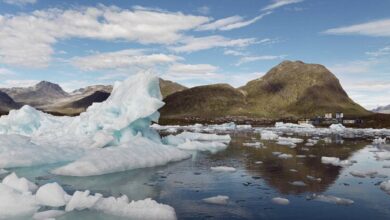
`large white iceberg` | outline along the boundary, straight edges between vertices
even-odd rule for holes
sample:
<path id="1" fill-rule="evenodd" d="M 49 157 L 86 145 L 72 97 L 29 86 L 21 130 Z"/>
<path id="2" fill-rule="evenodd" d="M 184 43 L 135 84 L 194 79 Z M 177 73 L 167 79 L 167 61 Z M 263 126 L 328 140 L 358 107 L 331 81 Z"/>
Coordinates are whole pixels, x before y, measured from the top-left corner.
<path id="1" fill-rule="evenodd" d="M 12 110 L 9 115 L 0 118 L 0 168 L 23 166 L 30 166 L 45 163 L 52 163 L 62 161 L 75 161 L 53 171 L 57 174 L 77 176 L 83 176 L 96 175 L 132 169 L 162 165 L 172 161 L 176 161 L 188 158 L 189 154 L 174 147 L 162 144 L 161 139 L 157 132 L 150 127 L 151 122 L 158 120 L 159 114 L 157 110 L 164 105 L 160 91 L 158 78 L 150 73 L 140 73 L 131 77 L 120 83 L 116 83 L 110 96 L 105 102 L 95 103 L 79 116 L 75 117 L 56 117 L 41 112 L 29 106 L 25 106 L 19 110 Z"/>

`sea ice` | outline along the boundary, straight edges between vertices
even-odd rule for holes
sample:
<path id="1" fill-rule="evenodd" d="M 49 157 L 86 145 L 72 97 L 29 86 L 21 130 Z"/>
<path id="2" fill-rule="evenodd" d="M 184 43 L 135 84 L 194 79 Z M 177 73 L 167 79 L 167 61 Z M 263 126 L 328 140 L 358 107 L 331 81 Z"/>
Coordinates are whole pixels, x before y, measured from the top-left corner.
<path id="1" fill-rule="evenodd" d="M 36 212 L 39 208 L 37 204 L 34 196 L 30 193 L 24 193 L 1 183 L 0 184 L 0 219 L 9 219 L 19 217 L 32 216 L 32 214 Z"/>
<path id="2" fill-rule="evenodd" d="M 197 151 L 208 151 L 212 153 L 215 153 L 219 151 L 224 150 L 227 148 L 227 144 L 222 142 L 204 141 L 191 141 L 187 139 L 185 142 L 178 145 L 177 144 L 177 148 L 184 150 Z"/>
<path id="3" fill-rule="evenodd" d="M 354 203 L 354 201 L 349 199 L 342 198 L 330 195 L 319 195 L 313 194 L 312 196 L 308 197 L 309 200 L 313 200 L 323 202 L 336 204 L 341 205 L 350 205 Z"/>
<path id="4" fill-rule="evenodd" d="M 365 178 L 366 177 L 374 177 L 379 173 L 375 171 L 350 171 L 350 174 L 355 177 Z"/>
<path id="5" fill-rule="evenodd" d="M 280 154 L 279 153 L 278 158 L 285 159 L 289 159 L 293 157 L 291 154 L 287 154 L 281 153 L 283 154 Z"/>
<path id="6" fill-rule="evenodd" d="M 19 178 L 15 173 L 11 173 L 2 180 L 2 184 L 3 184 L 14 189 L 23 193 L 30 192 L 34 192 L 37 188 L 37 186 L 32 182 L 23 177 Z"/>
<path id="7" fill-rule="evenodd" d="M 226 205 L 228 203 L 229 197 L 227 196 L 220 195 L 216 196 L 203 199 L 204 202 L 212 204 L 222 205 Z"/>
<path id="8" fill-rule="evenodd" d="M 346 160 L 340 160 L 339 158 L 335 157 L 323 157 L 325 156 L 321 157 L 321 162 L 324 164 L 330 164 L 335 166 L 339 166 L 343 167 L 352 165 L 353 164 L 352 161 Z"/>
<path id="9" fill-rule="evenodd" d="M 236 170 L 237 169 L 233 167 L 223 166 L 215 166 L 217 167 L 213 167 L 209 168 L 213 171 L 218 172 L 235 172 Z"/>
<path id="10" fill-rule="evenodd" d="M 272 198 L 271 201 L 276 204 L 281 205 L 288 205 L 290 202 L 288 199 L 279 197 L 274 197 L 276 198 Z"/>
<path id="11" fill-rule="evenodd" d="M 48 183 L 42 186 L 37 190 L 36 195 L 37 202 L 41 205 L 46 206 L 56 207 L 60 207 L 66 205 L 70 198 L 70 197 L 63 189 L 58 183 L 54 182 L 55 183 Z"/>
<path id="12" fill-rule="evenodd" d="M 264 140 L 274 140 L 278 139 L 279 136 L 275 132 L 267 130 L 263 130 L 262 132 L 261 130 L 260 136 L 261 134 L 261 139 Z"/>

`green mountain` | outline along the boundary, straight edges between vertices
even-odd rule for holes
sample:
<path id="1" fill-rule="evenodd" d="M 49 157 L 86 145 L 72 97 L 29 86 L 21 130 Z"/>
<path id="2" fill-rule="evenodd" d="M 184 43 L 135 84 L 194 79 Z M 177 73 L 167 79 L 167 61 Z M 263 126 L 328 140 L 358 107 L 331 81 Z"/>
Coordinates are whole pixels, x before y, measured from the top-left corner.
<path id="1" fill-rule="evenodd" d="M 202 86 L 191 88 L 168 96 L 163 100 L 167 103 L 161 110 L 161 115 L 162 119 L 181 119 L 190 117 L 194 117 L 204 119 L 212 119 L 218 117 L 237 117 L 268 118 L 273 119 L 311 117 L 324 114 L 328 112 L 342 112 L 348 116 L 362 116 L 371 114 L 362 107 L 351 100 L 341 86 L 337 78 L 327 69 L 324 66 L 316 64 L 306 64 L 300 61 L 285 61 L 270 70 L 267 74 L 260 78 L 249 82 L 244 86 L 236 89 L 228 85 L 224 84 Z"/>

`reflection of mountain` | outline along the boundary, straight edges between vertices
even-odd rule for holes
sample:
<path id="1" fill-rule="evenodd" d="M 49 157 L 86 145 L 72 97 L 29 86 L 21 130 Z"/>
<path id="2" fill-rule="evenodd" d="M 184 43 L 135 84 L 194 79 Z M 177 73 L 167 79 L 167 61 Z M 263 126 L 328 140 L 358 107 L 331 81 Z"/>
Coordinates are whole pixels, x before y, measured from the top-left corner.
<path id="1" fill-rule="evenodd" d="M 235 157 L 235 155 L 245 155 L 243 163 L 248 173 L 253 176 L 260 176 L 270 186 L 276 189 L 281 193 L 286 194 L 296 194 L 306 192 L 319 193 L 324 191 L 337 180 L 342 168 L 331 165 L 326 165 L 321 163 L 321 156 L 329 156 L 338 157 L 341 159 L 347 159 L 356 151 L 366 146 L 366 143 L 362 143 L 349 141 L 345 141 L 342 145 L 334 143 L 326 144 L 322 141 L 312 147 L 308 147 L 308 151 L 302 150 L 302 146 L 300 145 L 294 149 L 284 146 L 278 145 L 272 142 L 264 142 L 267 149 L 258 149 L 242 146 L 242 143 L 251 141 L 250 137 L 244 138 L 240 133 L 239 137 L 235 137 L 233 144 L 236 147 L 231 147 L 226 151 L 214 156 L 215 157 Z M 281 159 L 274 155 L 273 152 L 280 152 L 293 155 L 292 159 Z M 295 186 L 290 183 L 295 181 L 303 181 L 307 186 Z M 321 178 L 321 181 L 311 180 L 306 176 L 311 176 L 317 178 Z M 306 158 L 297 158 L 296 155 L 306 155 Z M 262 164 L 256 164 L 255 161 L 262 161 Z M 312 153 L 316 157 L 309 157 Z M 291 169 L 298 171 L 293 173 Z"/>

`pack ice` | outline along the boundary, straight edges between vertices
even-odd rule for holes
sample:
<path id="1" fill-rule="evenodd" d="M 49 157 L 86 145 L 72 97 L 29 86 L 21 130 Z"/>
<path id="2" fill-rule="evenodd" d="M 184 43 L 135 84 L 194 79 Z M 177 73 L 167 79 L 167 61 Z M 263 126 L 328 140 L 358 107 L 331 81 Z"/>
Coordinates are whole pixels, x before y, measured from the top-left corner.
<path id="1" fill-rule="evenodd" d="M 159 116 L 157 110 L 163 106 L 162 97 L 160 92 L 158 78 L 150 73 L 140 73 L 131 77 L 120 83 L 116 83 L 110 96 L 105 102 L 95 103 L 79 116 L 75 117 L 60 117 L 48 115 L 29 106 L 25 106 L 18 110 L 13 110 L 6 116 L 0 117 L 0 168 L 38 165 L 44 163 L 53 163 L 63 161 L 73 161 L 62 167 L 57 168 L 53 172 L 60 175 L 83 176 L 98 175 L 132 169 L 161 165 L 174 161 L 178 161 L 189 157 L 189 154 L 172 146 L 162 144 L 161 139 L 157 132 L 149 127 L 153 121 L 157 121 Z"/>

